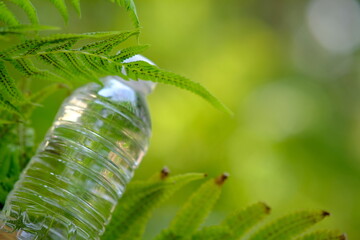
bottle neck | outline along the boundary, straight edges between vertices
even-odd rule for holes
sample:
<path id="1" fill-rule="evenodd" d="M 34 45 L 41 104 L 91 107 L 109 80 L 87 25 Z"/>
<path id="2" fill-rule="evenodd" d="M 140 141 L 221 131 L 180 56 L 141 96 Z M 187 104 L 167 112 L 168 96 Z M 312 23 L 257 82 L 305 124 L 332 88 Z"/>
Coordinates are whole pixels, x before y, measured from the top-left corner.
<path id="1" fill-rule="evenodd" d="M 115 79 L 120 82 L 145 95 L 145 96 L 149 94 L 153 91 L 156 86 L 156 83 L 151 81 L 137 80 L 138 81 L 132 80 L 125 80 L 117 76 L 108 76 L 103 79 L 103 83 L 104 82 L 110 78 L 113 79 Z"/>

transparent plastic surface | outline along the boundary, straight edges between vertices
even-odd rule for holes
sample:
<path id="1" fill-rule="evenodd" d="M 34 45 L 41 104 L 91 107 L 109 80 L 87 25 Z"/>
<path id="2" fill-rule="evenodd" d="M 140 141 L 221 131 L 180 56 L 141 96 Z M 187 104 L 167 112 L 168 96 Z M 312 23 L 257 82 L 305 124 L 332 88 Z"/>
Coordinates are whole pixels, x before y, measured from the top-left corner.
<path id="1" fill-rule="evenodd" d="M 8 197 L 4 208 L 0 216 L 0 231 L 9 232 L 18 239 L 32 240 L 37 239 L 99 239 L 111 217 L 112 212 L 134 172 L 147 150 L 151 129 L 151 125 L 145 97 L 147 92 L 147 87 L 141 82 L 133 82 L 136 86 L 130 86 L 127 82 L 115 77 L 108 77 L 103 80 L 103 85 L 92 83 L 78 89 L 64 102 L 56 117 L 55 121 L 35 155 L 31 160 L 21 177 Z"/>

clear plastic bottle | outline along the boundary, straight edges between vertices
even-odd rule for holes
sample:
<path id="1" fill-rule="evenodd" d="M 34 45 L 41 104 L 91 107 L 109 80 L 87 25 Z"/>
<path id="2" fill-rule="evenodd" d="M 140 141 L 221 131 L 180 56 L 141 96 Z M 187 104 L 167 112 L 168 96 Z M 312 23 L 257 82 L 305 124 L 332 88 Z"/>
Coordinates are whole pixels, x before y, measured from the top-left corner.
<path id="1" fill-rule="evenodd" d="M 107 77 L 102 79 L 103 85 L 92 83 L 78 89 L 69 97 L 65 100 L 56 117 L 55 121 L 35 155 L 32 159 L 9 195 L 0 218 L 0 231 L 13 232 L 14 239 L 24 239 L 28 240 L 39 239 L 99 239 L 111 217 L 113 211 L 126 186 L 147 150 L 149 138 L 151 133 L 151 125 L 145 97 L 154 88 L 154 83 L 146 81 L 125 81 L 117 77 Z M 145 60 L 152 64 L 149 60 L 137 55 L 127 61 Z"/>

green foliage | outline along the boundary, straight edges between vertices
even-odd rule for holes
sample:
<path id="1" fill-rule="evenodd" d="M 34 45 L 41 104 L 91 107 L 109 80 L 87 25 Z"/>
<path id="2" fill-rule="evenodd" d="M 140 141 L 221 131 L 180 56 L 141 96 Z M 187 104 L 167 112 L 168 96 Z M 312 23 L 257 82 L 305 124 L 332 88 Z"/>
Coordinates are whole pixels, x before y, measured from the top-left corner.
<path id="1" fill-rule="evenodd" d="M 3 1 L 0 1 L 0 21 L 7 25 L 18 25 L 19 23 L 15 16 L 14 15 L 8 8 Z"/>
<path id="2" fill-rule="evenodd" d="M 36 9 L 30 0 L 8 0 L 15 4 L 22 9 L 27 15 L 32 24 L 36 25 L 39 21 L 38 16 Z M 4 1 L 0 1 L 0 21 L 8 25 L 16 25 L 20 24 L 14 13 L 10 11 Z M 131 18 L 135 26 L 139 28 L 139 20 L 137 15 L 136 8 L 135 4 L 133 0 L 110 0 L 110 1 L 119 5 L 123 7 L 128 11 Z M 69 17 L 67 5 L 65 0 L 48 0 L 56 7 L 62 16 L 67 23 Z M 70 2 L 80 16 L 81 14 L 80 0 L 71 0 Z"/>
<path id="3" fill-rule="evenodd" d="M 0 27 L 0 36 L 4 37 L 3 38 L 3 39 L 0 38 L 0 40 L 6 40 L 8 39 L 3 35 L 7 35 L 18 34 L 16 35 L 27 33 L 25 32 L 35 31 L 50 30 L 54 30 L 58 29 L 58 28 L 50 26 L 36 25 L 18 25 L 14 26 Z"/>
<path id="4" fill-rule="evenodd" d="M 205 88 L 200 84 L 192 81 L 186 78 L 176 74 L 166 71 L 160 69 L 146 62 L 138 61 L 140 62 L 133 62 L 124 64 L 126 72 L 131 79 L 138 79 L 149 80 L 162 83 L 169 84 L 176 86 L 180 88 L 188 90 L 200 96 L 209 102 L 214 106 L 219 109 L 231 115 L 231 111 L 224 105 Z"/>
<path id="5" fill-rule="evenodd" d="M 135 80 L 140 79 L 169 84 L 192 91 L 210 102 L 215 106 L 223 109 L 227 109 L 201 85 L 176 74 L 162 70 L 157 67 L 141 61 L 129 63 L 119 62 L 115 60 L 124 60 L 137 54 L 146 49 L 146 46 L 137 46 L 125 49 L 125 52 L 121 51 L 115 54 L 112 54 L 113 49 L 132 36 L 136 35 L 140 32 L 136 31 L 118 32 L 107 32 L 80 34 L 59 34 L 28 40 L 1 52 L 0 72 L 1 82 L 0 93 L 8 102 L 3 102 L 7 109 L 15 109 L 17 113 L 20 106 L 25 102 L 24 97 L 9 74 L 6 66 L 10 65 L 27 79 L 40 79 L 58 82 L 69 85 L 77 81 L 84 83 L 90 81 L 99 81 L 100 78 L 110 75 L 117 75 L 126 80 L 131 79 Z M 85 43 L 79 43 L 80 40 L 85 41 Z"/>
<path id="6" fill-rule="evenodd" d="M 216 178 L 211 179 L 202 184 L 189 198 L 178 212 L 171 222 L 169 227 L 160 233 L 155 239 L 160 240 L 235 240 L 243 239 L 260 240 L 291 240 L 297 237 L 296 240 L 345 240 L 346 236 L 335 231 L 317 231 L 306 233 L 307 229 L 320 221 L 330 215 L 324 211 L 302 211 L 284 216 L 271 222 L 264 226 L 258 225 L 270 213 L 270 209 L 265 203 L 256 203 L 244 209 L 234 212 L 224 219 L 219 225 L 200 227 L 210 213 L 220 195 L 223 184 L 227 178 L 226 173 Z M 124 239 L 135 240 L 141 240 L 145 227 L 152 213 L 160 204 L 183 186 L 193 181 L 203 178 L 204 174 L 191 173 L 169 177 L 168 171 L 163 171 L 147 181 L 138 181 L 130 183 L 124 195 L 120 201 L 114 213 L 113 218 L 107 227 L 105 233 L 101 239 L 108 240 Z"/>
<path id="7" fill-rule="evenodd" d="M 258 232 L 251 237 L 250 240 L 259 240 L 266 239 L 281 240 L 290 239 L 300 233 L 304 231 L 311 226 L 320 221 L 324 218 L 330 214 L 324 211 L 302 211 L 294 214 L 288 215 L 273 222 L 264 227 Z"/>
<path id="8" fill-rule="evenodd" d="M 259 222 L 270 213 L 270 207 L 265 204 L 260 202 L 252 205 L 245 209 L 235 212 L 231 215 L 230 215 L 224 220 L 220 226 L 227 227 L 231 231 L 231 235 L 223 239 L 232 240 L 239 239 L 243 234 Z"/>
<path id="9" fill-rule="evenodd" d="M 171 223 L 169 228 L 160 235 L 156 240 L 169 239 L 185 239 L 190 237 L 196 230 L 201 224 L 210 212 L 221 193 L 221 187 L 227 178 L 227 175 L 223 175 L 216 179 L 212 179 L 208 181 L 200 187 L 198 191 L 193 194 L 177 214 Z"/>
<path id="10" fill-rule="evenodd" d="M 17 5 L 21 8 L 22 8 L 29 18 L 30 22 L 35 25 L 39 23 L 36 9 L 35 8 L 31 2 L 30 0 L 10 0 L 10 2 L 12 2 Z"/>
<path id="11" fill-rule="evenodd" d="M 324 231 L 318 231 L 308 234 L 305 235 L 295 239 L 298 240 L 346 240 L 346 236 L 345 234 L 341 234 L 337 231 L 328 231 L 322 230 Z"/>
<path id="12" fill-rule="evenodd" d="M 157 179 L 150 179 L 149 181 L 145 182 L 140 181 L 131 183 L 123 197 L 120 200 L 114 213 L 114 216 L 102 239 L 140 239 L 153 210 L 160 204 L 171 196 L 179 189 L 192 181 L 204 178 L 204 174 L 192 173 L 171 177 L 167 177 L 166 171 L 163 170 Z"/>

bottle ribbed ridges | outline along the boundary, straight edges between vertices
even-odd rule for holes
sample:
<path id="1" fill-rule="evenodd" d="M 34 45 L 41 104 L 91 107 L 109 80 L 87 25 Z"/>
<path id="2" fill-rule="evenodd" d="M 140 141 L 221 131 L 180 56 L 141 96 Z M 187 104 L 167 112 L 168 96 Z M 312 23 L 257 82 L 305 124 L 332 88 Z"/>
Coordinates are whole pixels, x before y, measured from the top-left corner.
<path id="1" fill-rule="evenodd" d="M 140 114 L 136 112 L 138 103 L 124 102 L 126 104 L 113 103 L 110 99 L 100 96 L 93 92 L 78 91 L 65 102 L 57 116 L 55 121 L 38 151 L 31 161 L 17 184 L 9 196 L 2 215 L 3 227 L 7 226 L 11 230 L 16 225 L 22 224 L 21 230 L 17 232 L 19 239 L 97 239 L 104 230 L 104 226 L 110 219 L 111 214 L 126 185 L 131 178 L 134 170 L 146 151 L 150 132 L 149 123 L 144 121 Z"/>

